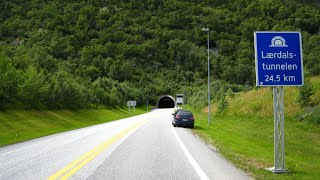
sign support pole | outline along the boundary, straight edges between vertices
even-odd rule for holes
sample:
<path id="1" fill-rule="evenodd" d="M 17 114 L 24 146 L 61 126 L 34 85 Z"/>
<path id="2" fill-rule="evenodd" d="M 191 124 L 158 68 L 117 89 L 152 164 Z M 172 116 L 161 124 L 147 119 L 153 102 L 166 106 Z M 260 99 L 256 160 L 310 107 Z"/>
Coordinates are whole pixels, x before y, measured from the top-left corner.
<path id="1" fill-rule="evenodd" d="M 290 171 L 285 168 L 285 151 L 284 128 L 284 86 L 301 86 L 304 84 L 303 67 L 302 43 L 301 32 L 288 32 L 266 31 L 261 31 L 257 32 L 254 32 L 255 52 L 256 78 L 256 86 L 269 86 L 273 87 L 274 119 L 274 167 L 267 168 L 267 170 L 277 173 L 285 173 Z"/>
<path id="2" fill-rule="evenodd" d="M 147 108 L 146 106 L 148 112 L 148 101 L 146 101 Z"/>
<path id="3" fill-rule="evenodd" d="M 285 169 L 285 152 L 284 131 L 284 90 L 283 86 L 274 86 L 273 88 L 274 104 L 274 167 L 267 169 L 275 173 L 282 173 L 289 172 L 289 171 Z"/>

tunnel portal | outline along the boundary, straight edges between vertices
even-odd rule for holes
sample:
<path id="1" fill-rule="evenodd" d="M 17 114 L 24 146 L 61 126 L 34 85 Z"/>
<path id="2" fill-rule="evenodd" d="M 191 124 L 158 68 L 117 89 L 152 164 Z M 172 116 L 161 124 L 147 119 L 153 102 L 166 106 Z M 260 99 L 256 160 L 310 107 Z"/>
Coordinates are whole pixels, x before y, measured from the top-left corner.
<path id="1" fill-rule="evenodd" d="M 162 96 L 158 101 L 157 106 L 159 108 L 174 108 L 175 106 L 175 101 L 173 97 L 169 95 L 164 95 L 166 96 Z"/>

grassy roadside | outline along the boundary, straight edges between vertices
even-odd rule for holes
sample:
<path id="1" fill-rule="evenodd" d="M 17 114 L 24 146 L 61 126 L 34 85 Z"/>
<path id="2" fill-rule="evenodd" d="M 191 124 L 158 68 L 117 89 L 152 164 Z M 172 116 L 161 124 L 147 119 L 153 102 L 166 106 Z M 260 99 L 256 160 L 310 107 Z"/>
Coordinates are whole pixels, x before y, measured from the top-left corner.
<path id="1" fill-rule="evenodd" d="M 44 136 L 61 132 L 75 129 L 93 125 L 111 121 L 136 115 L 141 114 L 146 112 L 146 108 L 136 108 L 136 112 L 128 112 L 127 109 L 101 109 L 79 110 L 32 110 L 28 111 L 20 110 L 16 110 L 0 111 L 0 147 L 3 146 L 32 139 Z"/>
<path id="2" fill-rule="evenodd" d="M 211 126 L 208 126 L 207 121 L 207 114 L 205 113 L 195 111 L 196 124 L 195 125 L 194 132 L 198 134 L 208 142 L 216 146 L 220 153 L 224 155 L 228 159 L 239 167 L 247 172 L 253 177 L 257 179 L 316 179 L 320 177 L 320 127 L 315 125 L 308 124 L 303 122 L 299 122 L 289 118 L 286 119 L 285 130 L 286 152 L 286 167 L 292 172 L 287 174 L 274 174 L 264 169 L 273 166 L 273 118 L 243 117 L 221 116 L 213 116 Z"/>
<path id="3" fill-rule="evenodd" d="M 196 121 L 195 122 L 194 133 L 198 134 L 209 143 L 216 147 L 222 155 L 256 179 L 319 179 L 320 175 L 320 125 L 311 123 L 307 119 L 302 120 L 297 117 L 305 112 L 297 105 L 298 88 L 286 87 L 285 92 L 285 159 L 286 167 L 292 172 L 285 174 L 274 174 L 264 169 L 273 166 L 274 162 L 273 148 L 274 148 L 273 140 L 274 128 L 273 115 L 272 92 L 270 88 L 260 88 L 246 92 L 238 93 L 232 97 L 228 98 L 229 105 L 227 110 L 222 113 L 215 112 L 217 104 L 213 104 L 212 111 L 211 125 L 209 126 L 207 122 L 207 109 L 197 110 L 187 106 L 186 109 L 190 109 L 194 112 Z M 313 104 L 319 104 L 320 94 L 320 77 L 310 78 L 314 88 L 314 94 L 311 98 Z"/>

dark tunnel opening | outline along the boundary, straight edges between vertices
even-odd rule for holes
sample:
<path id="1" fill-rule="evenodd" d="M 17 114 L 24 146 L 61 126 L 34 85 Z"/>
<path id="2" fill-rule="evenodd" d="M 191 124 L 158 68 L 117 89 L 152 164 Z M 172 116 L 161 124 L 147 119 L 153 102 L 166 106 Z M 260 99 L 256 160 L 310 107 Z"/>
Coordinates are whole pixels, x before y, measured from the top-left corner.
<path id="1" fill-rule="evenodd" d="M 163 96 L 158 100 L 158 104 L 157 107 L 160 108 L 174 108 L 175 106 L 175 101 L 173 97 L 166 95 L 168 96 Z"/>

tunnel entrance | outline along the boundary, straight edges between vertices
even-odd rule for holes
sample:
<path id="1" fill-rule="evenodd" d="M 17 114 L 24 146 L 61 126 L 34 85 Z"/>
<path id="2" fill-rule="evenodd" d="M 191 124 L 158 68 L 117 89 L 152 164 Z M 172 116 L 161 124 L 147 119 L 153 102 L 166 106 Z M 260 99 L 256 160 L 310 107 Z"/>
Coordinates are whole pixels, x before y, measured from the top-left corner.
<path id="1" fill-rule="evenodd" d="M 175 106 L 175 101 L 173 97 L 169 95 L 164 95 L 166 96 L 162 96 L 158 101 L 157 107 L 160 108 L 174 108 Z"/>

